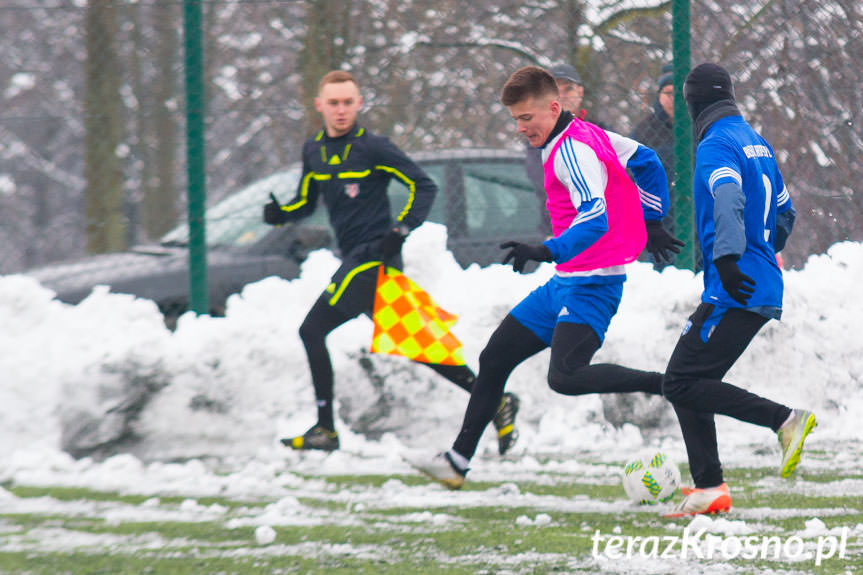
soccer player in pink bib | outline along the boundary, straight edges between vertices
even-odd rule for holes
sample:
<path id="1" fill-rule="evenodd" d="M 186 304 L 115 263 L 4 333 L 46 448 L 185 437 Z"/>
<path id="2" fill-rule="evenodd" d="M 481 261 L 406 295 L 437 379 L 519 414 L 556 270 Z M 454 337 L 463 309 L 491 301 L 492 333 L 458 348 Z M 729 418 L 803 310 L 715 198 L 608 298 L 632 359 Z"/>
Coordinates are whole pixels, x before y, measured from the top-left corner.
<path id="1" fill-rule="evenodd" d="M 509 374 L 521 362 L 550 346 L 551 354 L 548 382 L 552 389 L 564 395 L 631 392 L 661 393 L 662 375 L 609 364 L 590 364 L 620 303 L 625 275 L 624 265 L 635 260 L 645 246 L 659 262 L 683 245 L 662 227 L 661 220 L 668 207 L 668 182 L 662 165 L 655 152 L 637 142 L 577 118 L 562 110 L 555 79 L 541 67 L 529 66 L 517 70 L 504 85 L 501 99 L 530 145 L 541 150 L 545 186 L 553 236 L 538 246 L 506 241 L 501 247 L 508 250 L 503 263 L 511 262 L 515 271 L 522 272 L 528 261 L 556 262 L 556 274 L 544 285 L 534 290 L 505 317 L 480 355 L 480 368 L 459 435 L 450 450 L 420 461 L 405 457 L 413 466 L 449 488 L 460 489 L 481 436 L 500 403 Z M 635 182 L 630 179 L 625 169 L 632 171 Z"/>

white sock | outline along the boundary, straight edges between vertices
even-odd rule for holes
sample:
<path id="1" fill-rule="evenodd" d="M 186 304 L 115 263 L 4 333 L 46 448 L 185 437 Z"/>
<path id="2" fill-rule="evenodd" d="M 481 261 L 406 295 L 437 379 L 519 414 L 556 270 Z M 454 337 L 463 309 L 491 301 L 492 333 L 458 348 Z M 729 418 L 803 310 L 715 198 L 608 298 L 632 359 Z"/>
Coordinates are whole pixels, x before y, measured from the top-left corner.
<path id="1" fill-rule="evenodd" d="M 461 471 L 465 471 L 469 468 L 470 460 L 454 450 L 450 449 L 447 453 L 449 455 L 451 462 L 455 464 L 459 469 Z"/>
<path id="2" fill-rule="evenodd" d="M 792 409 L 791 413 L 790 414 L 780 427 L 780 429 L 788 424 L 795 416 L 795 410 Z"/>

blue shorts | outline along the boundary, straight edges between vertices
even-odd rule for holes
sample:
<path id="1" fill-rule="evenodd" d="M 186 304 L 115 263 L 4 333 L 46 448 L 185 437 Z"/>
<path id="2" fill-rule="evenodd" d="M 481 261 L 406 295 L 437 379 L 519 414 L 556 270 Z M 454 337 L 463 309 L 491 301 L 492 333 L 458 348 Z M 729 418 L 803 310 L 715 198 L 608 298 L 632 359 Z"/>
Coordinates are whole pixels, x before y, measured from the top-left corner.
<path id="1" fill-rule="evenodd" d="M 616 276 L 610 277 L 599 283 L 585 283 L 585 277 L 564 277 L 554 276 L 545 284 L 535 289 L 510 312 L 513 317 L 536 334 L 542 340 L 550 346 L 554 329 L 558 322 L 565 322 L 589 325 L 595 332 L 601 344 L 611 320 L 617 311 L 622 295 L 624 276 Z"/>

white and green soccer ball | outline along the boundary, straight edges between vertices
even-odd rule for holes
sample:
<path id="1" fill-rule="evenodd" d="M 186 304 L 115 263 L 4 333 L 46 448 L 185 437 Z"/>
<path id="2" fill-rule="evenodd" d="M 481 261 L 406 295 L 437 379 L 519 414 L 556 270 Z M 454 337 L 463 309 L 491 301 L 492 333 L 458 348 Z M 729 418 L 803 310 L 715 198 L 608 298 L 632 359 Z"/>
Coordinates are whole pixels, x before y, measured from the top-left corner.
<path id="1" fill-rule="evenodd" d="M 665 502 L 671 499 L 677 491 L 681 482 L 681 476 L 677 464 L 666 454 L 660 451 L 647 451 L 627 463 L 624 467 L 622 474 L 622 480 L 623 486 L 628 496 L 632 501 L 642 504 L 652 504 Z"/>

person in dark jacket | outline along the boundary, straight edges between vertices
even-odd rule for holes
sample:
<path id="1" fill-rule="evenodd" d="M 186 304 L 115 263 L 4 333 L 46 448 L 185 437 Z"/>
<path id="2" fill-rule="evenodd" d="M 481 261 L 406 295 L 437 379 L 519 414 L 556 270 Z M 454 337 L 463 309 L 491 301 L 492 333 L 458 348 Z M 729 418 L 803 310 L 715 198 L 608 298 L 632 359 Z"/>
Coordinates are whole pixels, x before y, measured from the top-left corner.
<path id="1" fill-rule="evenodd" d="M 629 137 L 653 149 L 659 156 L 665 170 L 669 183 L 673 181 L 674 153 L 673 130 L 673 116 L 674 98 L 673 75 L 669 65 L 665 65 L 658 81 L 657 94 L 649 112 L 636 126 L 630 133 Z"/>
<path id="2" fill-rule="evenodd" d="M 324 128 L 303 144 L 302 172 L 296 196 L 283 206 L 274 198 L 264 209 L 264 222 L 279 225 L 306 217 L 316 209 L 320 197 L 326 205 L 342 261 L 331 282 L 310 310 L 299 330 L 309 361 L 318 411 L 318 422 L 303 435 L 281 439 L 283 444 L 295 449 L 317 449 L 332 451 L 340 447 L 333 412 L 333 370 L 325 339 L 331 331 L 362 313 L 372 316 L 378 269 L 382 264 L 402 269 L 401 248 L 407 234 L 422 224 L 429 212 L 437 190 L 436 185 L 421 168 L 387 138 L 376 135 L 357 125 L 357 116 L 362 105 L 358 84 L 348 71 L 331 71 L 319 83 L 315 106 L 323 118 Z M 513 426 L 519 398 L 510 393 L 502 401 L 494 420 L 498 433 L 498 447 L 501 454 L 511 447 L 516 437 Z M 469 393 L 475 380 L 474 373 L 466 366 L 425 364 Z M 393 222 L 386 187 L 394 177 L 410 190 L 407 202 Z"/>
<path id="3" fill-rule="evenodd" d="M 636 126 L 630 133 L 629 137 L 654 150 L 659 157 L 667 176 L 671 201 L 668 213 L 662 222 L 666 229 L 673 233 L 674 229 L 674 204 L 673 200 L 674 149 L 673 126 L 674 91 L 671 63 L 666 65 L 662 69 L 658 82 L 656 98 L 653 103 L 649 112 Z M 660 270 L 666 266 L 670 262 L 654 262 L 654 267 Z"/>

